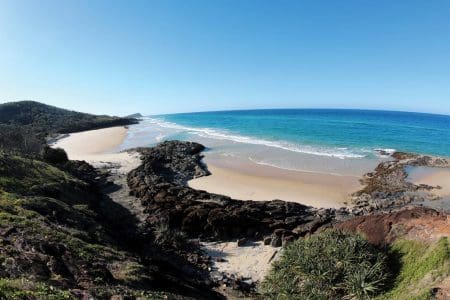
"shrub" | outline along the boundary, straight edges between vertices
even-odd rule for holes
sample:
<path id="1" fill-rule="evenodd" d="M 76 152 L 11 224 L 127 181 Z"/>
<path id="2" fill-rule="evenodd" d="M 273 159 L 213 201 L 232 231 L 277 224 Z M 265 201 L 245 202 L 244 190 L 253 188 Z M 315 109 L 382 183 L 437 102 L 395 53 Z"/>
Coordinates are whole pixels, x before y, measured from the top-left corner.
<path id="1" fill-rule="evenodd" d="M 367 299 L 381 292 L 389 274 L 386 262 L 388 257 L 380 250 L 368 243 L 364 238 L 359 235 L 332 230 L 328 230 L 321 233 L 316 234 L 308 238 L 300 239 L 290 244 L 284 251 L 279 260 L 275 262 L 269 274 L 261 285 L 261 291 L 265 298 L 276 299 Z"/>
<path id="2" fill-rule="evenodd" d="M 68 157 L 66 151 L 60 148 L 53 148 L 46 146 L 43 151 L 43 159 L 47 162 L 53 164 L 62 164 L 68 161 Z"/>

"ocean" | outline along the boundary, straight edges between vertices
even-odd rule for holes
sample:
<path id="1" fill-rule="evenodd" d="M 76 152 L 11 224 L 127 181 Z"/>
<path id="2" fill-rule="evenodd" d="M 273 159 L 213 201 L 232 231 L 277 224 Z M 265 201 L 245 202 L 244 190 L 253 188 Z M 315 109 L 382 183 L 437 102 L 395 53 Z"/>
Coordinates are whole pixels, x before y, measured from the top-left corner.
<path id="1" fill-rule="evenodd" d="M 268 109 L 262 110 L 224 111 L 174 114 L 145 117 L 139 125 L 133 126 L 123 147 L 142 146 L 151 146 L 161 141 L 174 139 L 198 141 L 208 147 L 210 157 L 244 159 L 257 163 L 292 170 L 333 173 L 359 176 L 363 172 L 370 170 L 378 161 L 386 156 L 380 150 L 390 153 L 394 151 L 402 151 L 450 157 L 450 116 L 418 113 L 364 110 L 324 109 Z"/>

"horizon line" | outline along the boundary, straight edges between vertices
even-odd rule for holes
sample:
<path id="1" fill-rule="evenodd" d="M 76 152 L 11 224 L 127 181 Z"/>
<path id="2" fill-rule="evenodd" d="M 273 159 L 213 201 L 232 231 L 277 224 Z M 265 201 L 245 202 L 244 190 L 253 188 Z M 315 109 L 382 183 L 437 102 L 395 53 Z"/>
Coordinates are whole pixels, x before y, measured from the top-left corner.
<path id="1" fill-rule="evenodd" d="M 145 116 L 155 116 L 172 115 L 185 114 L 202 113 L 225 112 L 250 111 L 275 110 L 339 110 L 368 111 L 389 112 L 406 113 L 417 114 L 432 115 L 439 116 L 450 117 L 450 113 L 425 112 L 396 109 L 370 108 L 355 108 L 333 107 L 279 107 L 277 108 L 242 108 L 220 109 L 215 109 L 211 110 L 180 112 L 166 113 L 150 114 L 138 112 Z M 46 103 L 42 101 L 35 100 L 29 99 L 23 99 L 21 100 L 14 100 L 10 101 L 0 102 L 0 105 L 5 104 L 17 102 L 35 102 L 51 106 L 68 110 L 79 112 L 83 112 L 83 111 L 72 108 L 67 108 Z M 106 114 L 104 113 L 84 112 L 85 113 L 102 115 Z M 112 113 L 111 116 L 115 116 Z M 127 117 L 125 116 L 119 116 L 122 117 Z"/>
<path id="2" fill-rule="evenodd" d="M 425 112 L 413 111 L 402 110 L 388 109 L 366 108 L 332 108 L 334 107 L 327 108 L 307 107 L 309 108 L 293 107 L 287 107 L 285 108 L 248 108 L 226 109 L 220 109 L 201 111 L 178 112 L 174 113 L 147 114 L 143 116 L 156 116 L 173 115 L 188 114 L 203 113 L 226 112 L 253 111 L 276 110 L 331 110 L 364 111 L 391 112 L 398 113 L 420 114 L 427 115 L 441 116 L 446 117 L 450 117 L 450 114 L 442 113 Z"/>

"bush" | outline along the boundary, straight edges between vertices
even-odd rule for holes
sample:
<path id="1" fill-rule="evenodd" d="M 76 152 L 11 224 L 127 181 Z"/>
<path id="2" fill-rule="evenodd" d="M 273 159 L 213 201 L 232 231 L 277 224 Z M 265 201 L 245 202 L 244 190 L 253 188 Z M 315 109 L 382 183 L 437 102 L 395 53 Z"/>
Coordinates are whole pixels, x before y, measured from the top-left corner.
<path id="1" fill-rule="evenodd" d="M 52 148 L 47 146 L 44 148 L 43 155 L 43 159 L 47 162 L 53 164 L 62 164 L 68 161 L 68 157 L 66 151 L 60 148 Z"/>
<path id="2" fill-rule="evenodd" d="M 364 238 L 359 235 L 332 230 L 328 230 L 308 238 L 300 239 L 290 244 L 284 251 L 279 260 L 275 262 L 269 274 L 261 285 L 261 291 L 265 298 L 278 299 L 367 299 L 381 292 L 389 274 L 386 262 L 388 257 L 381 251 L 367 242 Z"/>

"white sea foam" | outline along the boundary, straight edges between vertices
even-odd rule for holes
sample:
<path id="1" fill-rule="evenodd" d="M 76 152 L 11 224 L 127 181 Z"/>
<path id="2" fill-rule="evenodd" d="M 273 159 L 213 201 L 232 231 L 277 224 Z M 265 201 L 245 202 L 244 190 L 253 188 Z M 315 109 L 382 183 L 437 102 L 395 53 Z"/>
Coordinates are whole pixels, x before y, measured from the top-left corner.
<path id="1" fill-rule="evenodd" d="M 391 156 L 395 151 L 396 153 L 396 149 L 384 148 L 386 149 L 380 148 L 373 149 L 377 155 L 377 156 L 382 157 L 387 157 Z M 387 154 L 382 154 L 385 153 Z"/>
<path id="2" fill-rule="evenodd" d="M 200 137 L 217 139 L 222 140 L 228 140 L 233 142 L 250 144 L 255 145 L 259 145 L 281 149 L 294 152 L 329 157 L 334 157 L 342 159 L 351 158 L 364 158 L 366 155 L 353 152 L 346 148 L 337 148 L 317 147 L 306 145 L 300 145 L 283 141 L 272 141 L 228 133 L 209 128 L 197 128 L 185 126 L 155 118 L 149 118 L 145 120 L 150 123 L 161 127 L 183 131 L 200 136 Z"/>
<path id="3" fill-rule="evenodd" d="M 156 141 L 160 142 L 161 141 L 167 136 L 161 132 L 156 136 L 155 140 L 156 138 Z"/>

